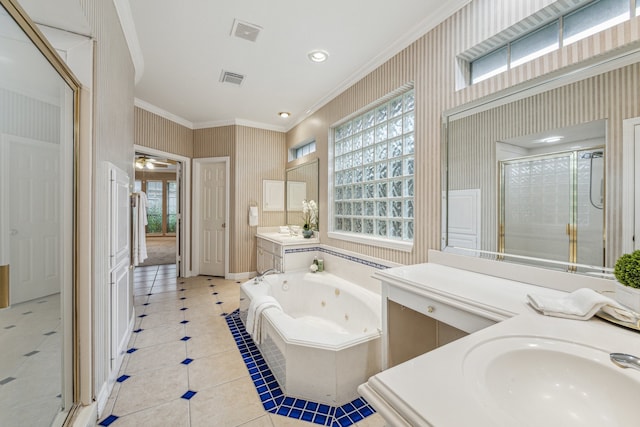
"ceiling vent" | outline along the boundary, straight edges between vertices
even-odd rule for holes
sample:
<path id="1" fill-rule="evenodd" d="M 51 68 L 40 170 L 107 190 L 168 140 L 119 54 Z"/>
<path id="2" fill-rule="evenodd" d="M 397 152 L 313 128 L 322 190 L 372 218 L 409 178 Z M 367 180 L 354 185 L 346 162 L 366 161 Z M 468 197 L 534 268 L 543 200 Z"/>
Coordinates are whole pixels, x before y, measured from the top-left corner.
<path id="1" fill-rule="evenodd" d="M 245 77 L 244 75 L 236 73 L 223 70 L 222 71 L 220 79 L 220 82 L 233 84 L 237 85 L 241 85 Z"/>
<path id="2" fill-rule="evenodd" d="M 260 26 L 246 22 L 235 19 L 232 28 L 231 35 L 240 38 L 253 42 L 257 40 L 259 34 L 262 29 Z"/>

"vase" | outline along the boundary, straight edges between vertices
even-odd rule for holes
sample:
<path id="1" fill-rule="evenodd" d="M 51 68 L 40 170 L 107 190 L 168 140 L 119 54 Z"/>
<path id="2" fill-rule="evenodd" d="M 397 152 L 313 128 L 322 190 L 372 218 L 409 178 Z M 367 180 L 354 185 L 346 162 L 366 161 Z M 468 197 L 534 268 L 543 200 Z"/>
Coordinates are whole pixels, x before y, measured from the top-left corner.
<path id="1" fill-rule="evenodd" d="M 313 235 L 313 230 L 311 229 L 303 229 L 302 232 L 304 238 L 311 238 Z"/>
<path id="2" fill-rule="evenodd" d="M 640 289 L 626 286 L 616 281 L 615 300 L 624 306 L 640 314 Z"/>

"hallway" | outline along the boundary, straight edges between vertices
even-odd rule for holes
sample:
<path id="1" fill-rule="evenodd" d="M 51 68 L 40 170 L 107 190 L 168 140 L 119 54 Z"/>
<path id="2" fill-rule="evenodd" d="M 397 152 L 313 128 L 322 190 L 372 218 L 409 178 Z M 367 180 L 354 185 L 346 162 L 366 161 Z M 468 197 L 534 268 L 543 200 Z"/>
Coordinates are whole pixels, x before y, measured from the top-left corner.
<path id="1" fill-rule="evenodd" d="M 133 426 L 208 427 L 212 426 L 231 427 L 235 426 L 262 427 L 294 426 L 309 427 L 313 424 L 265 412 L 224 316 L 239 308 L 239 284 L 234 281 L 201 276 L 185 279 L 176 277 L 175 264 L 135 268 L 134 299 L 136 311 L 136 322 L 118 380 L 114 387 L 99 425 L 116 427 Z M 375 414 L 356 424 L 361 427 L 374 427 L 384 425 L 382 418 Z"/>

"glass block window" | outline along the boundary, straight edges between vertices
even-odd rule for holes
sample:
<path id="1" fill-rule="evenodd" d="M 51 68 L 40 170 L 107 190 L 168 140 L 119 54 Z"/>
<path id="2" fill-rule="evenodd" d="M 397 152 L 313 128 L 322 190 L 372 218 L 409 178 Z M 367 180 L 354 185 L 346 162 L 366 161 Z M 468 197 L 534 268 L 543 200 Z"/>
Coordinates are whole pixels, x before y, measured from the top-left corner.
<path id="1" fill-rule="evenodd" d="M 332 232 L 349 233 L 370 238 L 412 242 L 414 226 L 415 95 L 414 90 L 410 89 L 386 102 L 359 115 L 333 128 L 333 217 Z"/>

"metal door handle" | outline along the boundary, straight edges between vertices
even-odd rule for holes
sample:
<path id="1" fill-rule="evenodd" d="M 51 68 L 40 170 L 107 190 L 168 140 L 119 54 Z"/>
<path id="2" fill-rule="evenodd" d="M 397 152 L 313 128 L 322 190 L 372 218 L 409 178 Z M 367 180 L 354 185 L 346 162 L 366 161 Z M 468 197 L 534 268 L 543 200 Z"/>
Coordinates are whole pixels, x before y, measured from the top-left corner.
<path id="1" fill-rule="evenodd" d="M 222 228 L 226 228 L 226 223 L 223 223 L 222 226 Z"/>

